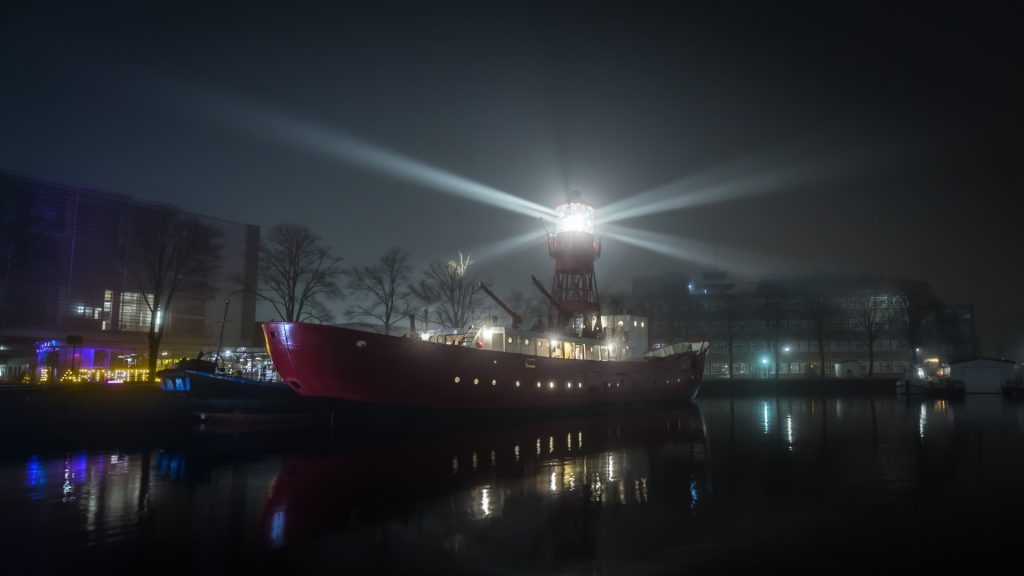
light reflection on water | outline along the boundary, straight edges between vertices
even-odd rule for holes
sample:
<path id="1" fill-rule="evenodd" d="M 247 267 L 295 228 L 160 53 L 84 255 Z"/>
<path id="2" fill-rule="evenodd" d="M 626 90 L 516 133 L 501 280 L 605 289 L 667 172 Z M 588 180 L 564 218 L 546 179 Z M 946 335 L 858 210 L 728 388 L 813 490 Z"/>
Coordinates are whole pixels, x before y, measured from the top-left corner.
<path id="1" fill-rule="evenodd" d="M 786 557 L 788 548 L 833 537 L 884 538 L 907 523 L 968 518 L 980 523 L 1024 481 L 1024 408 L 997 398 L 971 398 L 957 403 L 939 399 L 783 397 L 700 400 L 699 407 L 563 418 L 424 433 L 412 430 L 407 440 L 372 441 L 372 429 L 325 436 L 318 431 L 302 432 L 262 447 L 263 437 L 217 437 L 192 431 L 181 445 L 130 451 L 102 449 L 6 456 L 0 464 L 0 507 L 9 517 L 1 548 L 14 562 L 15 572 L 49 572 L 75 567 L 81 558 L 113 557 L 131 563 L 213 573 L 241 567 L 260 572 L 277 565 L 300 570 L 342 565 L 384 567 L 407 571 L 506 570 L 587 572 L 628 567 L 658 571 L 666 565 L 711 568 L 721 561 L 743 565 L 742 550 L 757 549 L 767 560 Z M 941 511 L 914 516 L 906 512 L 942 502 Z M 55 546 L 69 554 L 46 554 Z"/>

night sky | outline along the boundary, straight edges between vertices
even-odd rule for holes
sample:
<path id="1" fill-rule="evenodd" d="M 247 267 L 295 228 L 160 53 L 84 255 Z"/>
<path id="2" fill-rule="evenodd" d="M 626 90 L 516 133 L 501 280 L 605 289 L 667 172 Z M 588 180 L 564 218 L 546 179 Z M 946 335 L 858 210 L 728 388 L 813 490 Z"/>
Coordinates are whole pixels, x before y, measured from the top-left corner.
<path id="1" fill-rule="evenodd" d="M 598 273 L 602 289 L 628 289 L 633 275 L 675 270 L 695 275 L 716 265 L 742 278 L 842 271 L 909 275 L 930 281 L 944 301 L 976 304 L 984 354 L 1024 357 L 1024 219 L 1014 203 L 1021 189 L 1020 34 L 1009 5 L 968 3 L 955 7 L 820 3 L 692 6 L 670 4 L 347 2 L 335 7 L 258 9 L 245 2 L 217 8 L 179 3 L 30 3 L 0 8 L 0 168 L 47 179 L 124 192 L 206 214 L 267 227 L 282 222 L 307 223 L 351 263 L 367 263 L 395 244 L 407 248 L 419 264 L 468 252 L 499 293 L 528 288 L 530 272 L 547 279 L 552 271 L 538 218 L 452 194 L 450 188 L 497 191 L 551 207 L 577 189 L 601 210 L 646 192 L 638 206 L 678 197 L 700 199 L 686 207 L 614 222 L 664 246 L 660 254 L 606 236 Z M 533 231 L 537 236 L 512 251 L 494 251 L 499 242 Z"/>

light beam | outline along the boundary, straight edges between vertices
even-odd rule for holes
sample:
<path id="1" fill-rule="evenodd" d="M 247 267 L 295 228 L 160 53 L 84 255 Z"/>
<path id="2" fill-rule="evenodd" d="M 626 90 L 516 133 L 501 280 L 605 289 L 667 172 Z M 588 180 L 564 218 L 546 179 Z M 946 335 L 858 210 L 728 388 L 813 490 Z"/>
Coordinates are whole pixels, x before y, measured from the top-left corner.
<path id="1" fill-rule="evenodd" d="M 526 248 L 533 244 L 543 245 L 547 237 L 546 231 L 540 230 L 531 230 L 530 231 L 508 238 L 480 245 L 464 251 L 467 255 L 472 257 L 474 263 L 479 263 L 483 265 L 488 265 L 501 258 Z M 444 261 L 450 258 L 450 253 L 436 254 L 425 259 L 427 261 L 439 260 Z"/>
<path id="2" fill-rule="evenodd" d="M 807 151 L 809 144 L 799 148 L 789 147 L 781 148 L 722 165 L 690 175 L 602 207 L 598 224 L 604 224 L 666 212 L 761 196 L 805 190 L 807 183 L 837 176 L 852 168 L 850 158 L 834 154 L 826 155 L 820 150 Z"/>
<path id="3" fill-rule="evenodd" d="M 366 142 L 344 133 L 336 131 L 268 109 L 238 104 L 225 107 L 229 116 L 240 125 L 265 137 L 272 136 L 300 148 L 334 159 L 343 161 L 389 177 L 428 187 L 434 190 L 532 217 L 555 216 L 554 210 L 530 201 L 423 162 Z"/>
<path id="4" fill-rule="evenodd" d="M 722 249 L 706 242 L 682 238 L 616 225 L 607 225 L 602 228 L 603 235 L 626 244 L 679 260 L 699 264 L 709 268 L 726 269 L 741 276 L 758 277 L 766 274 L 787 272 L 792 266 L 788 263 L 774 260 L 766 256 L 754 254 L 743 254 L 728 250 L 724 255 Z"/>
<path id="5" fill-rule="evenodd" d="M 780 192 L 790 185 L 801 180 L 802 176 L 795 171 L 781 170 L 702 187 L 694 183 L 695 178 L 684 178 L 615 203 L 602 209 L 598 224 L 605 224 L 645 216 L 677 210 L 759 196 Z"/>

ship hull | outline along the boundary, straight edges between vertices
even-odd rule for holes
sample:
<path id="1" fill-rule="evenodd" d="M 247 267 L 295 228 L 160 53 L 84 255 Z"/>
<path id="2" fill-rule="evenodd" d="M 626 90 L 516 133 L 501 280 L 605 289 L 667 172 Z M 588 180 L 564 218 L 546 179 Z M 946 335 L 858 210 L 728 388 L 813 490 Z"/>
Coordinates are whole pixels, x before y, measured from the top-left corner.
<path id="1" fill-rule="evenodd" d="M 641 361 L 569 360 L 456 346 L 323 325 L 275 322 L 263 324 L 267 348 L 280 375 L 287 385 L 302 396 L 337 399 L 374 405 L 468 409 L 554 408 L 668 400 L 691 400 L 696 396 L 702 376 L 706 350 L 671 357 Z"/>

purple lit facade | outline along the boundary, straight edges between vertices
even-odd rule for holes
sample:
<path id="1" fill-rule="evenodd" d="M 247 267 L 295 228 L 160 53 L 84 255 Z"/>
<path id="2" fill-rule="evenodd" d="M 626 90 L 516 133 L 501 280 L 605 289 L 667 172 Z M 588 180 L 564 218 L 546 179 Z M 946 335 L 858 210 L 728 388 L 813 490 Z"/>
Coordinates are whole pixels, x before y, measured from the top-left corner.
<path id="1" fill-rule="evenodd" d="M 0 171 L 0 211 L 7 213 L 7 222 L 17 224 L 26 256 L 0 279 L 0 381 L 38 380 L 43 369 L 49 368 L 52 375 L 78 370 L 123 371 L 144 365 L 150 311 L 127 272 L 126 255 L 132 249 L 129 231 L 133 221 L 155 206 L 126 195 L 69 185 L 52 183 Z M 213 296 L 183 293 L 176 297 L 168 314 L 158 320 L 167 324 L 163 345 L 170 358 L 196 355 L 197 351 L 216 349 L 226 298 L 231 298 L 223 340 L 226 347 L 251 345 L 255 329 L 255 293 L 235 290 L 236 285 L 254 286 L 259 242 L 259 227 L 192 214 L 219 229 L 222 249 Z M 69 335 L 82 336 L 80 344 L 68 339 Z"/>

